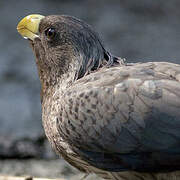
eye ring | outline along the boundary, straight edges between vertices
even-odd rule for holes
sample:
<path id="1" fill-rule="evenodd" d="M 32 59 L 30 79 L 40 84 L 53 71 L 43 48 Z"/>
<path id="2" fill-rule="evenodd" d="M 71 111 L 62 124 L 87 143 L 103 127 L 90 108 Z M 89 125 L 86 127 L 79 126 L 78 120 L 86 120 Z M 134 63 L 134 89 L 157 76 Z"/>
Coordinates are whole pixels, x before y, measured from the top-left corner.
<path id="1" fill-rule="evenodd" d="M 55 38 L 54 37 L 56 33 L 54 28 L 48 28 L 45 32 L 46 37 L 49 39 Z"/>

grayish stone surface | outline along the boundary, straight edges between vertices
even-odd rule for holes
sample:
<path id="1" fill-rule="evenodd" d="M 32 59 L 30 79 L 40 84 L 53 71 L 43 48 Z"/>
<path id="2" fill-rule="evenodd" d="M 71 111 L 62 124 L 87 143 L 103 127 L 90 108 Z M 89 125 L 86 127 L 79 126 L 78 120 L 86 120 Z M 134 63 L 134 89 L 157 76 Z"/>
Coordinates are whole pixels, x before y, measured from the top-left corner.
<path id="1" fill-rule="evenodd" d="M 36 160 L 30 159 L 32 160 L 0 160 L 0 173 L 3 174 L 7 175 L 24 176 L 28 176 L 30 175 L 35 177 L 62 178 L 66 180 L 79 180 L 86 174 L 81 173 L 71 166 L 67 164 L 64 160 Z M 95 175 L 90 175 L 85 179 L 88 180 L 103 180 Z"/>

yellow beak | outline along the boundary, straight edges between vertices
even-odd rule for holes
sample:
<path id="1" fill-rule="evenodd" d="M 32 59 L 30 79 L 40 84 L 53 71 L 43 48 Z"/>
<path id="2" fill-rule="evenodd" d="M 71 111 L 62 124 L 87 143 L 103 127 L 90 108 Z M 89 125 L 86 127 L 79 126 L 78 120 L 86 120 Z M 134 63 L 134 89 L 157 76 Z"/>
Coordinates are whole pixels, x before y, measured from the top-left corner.
<path id="1" fill-rule="evenodd" d="M 39 24 L 42 18 L 46 17 L 38 14 L 31 14 L 33 15 L 29 15 L 25 17 L 19 22 L 17 26 L 17 30 L 25 39 L 29 39 L 33 41 L 36 37 L 39 37 Z"/>

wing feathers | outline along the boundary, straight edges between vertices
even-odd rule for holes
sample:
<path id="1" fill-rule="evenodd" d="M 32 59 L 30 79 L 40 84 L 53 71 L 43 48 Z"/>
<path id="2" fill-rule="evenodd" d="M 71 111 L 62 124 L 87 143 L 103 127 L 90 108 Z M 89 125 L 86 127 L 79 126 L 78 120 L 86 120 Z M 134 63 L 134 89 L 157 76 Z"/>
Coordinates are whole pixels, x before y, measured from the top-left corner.
<path id="1" fill-rule="evenodd" d="M 167 152 L 169 160 L 175 159 L 175 155 L 171 152 L 176 152 L 176 168 L 180 170 L 180 81 L 179 83 L 180 66 L 169 63 L 146 63 L 142 64 L 136 64 L 128 66 L 118 67 L 107 69 L 103 69 L 99 72 L 93 73 L 79 80 L 70 91 L 66 97 L 66 93 L 64 99 L 66 106 L 70 106 L 73 116 L 69 116 L 63 123 L 73 122 L 75 129 L 78 133 L 72 133 L 68 134 L 69 140 L 75 147 L 77 146 L 76 152 L 81 154 L 89 163 L 99 168 L 117 171 L 125 169 L 134 169 L 139 170 L 146 166 L 145 171 L 151 171 L 160 168 L 164 170 L 169 168 L 171 164 L 168 164 L 168 160 L 164 160 Z M 69 99 L 73 101 L 70 103 Z M 61 123 L 62 129 L 63 124 Z"/>

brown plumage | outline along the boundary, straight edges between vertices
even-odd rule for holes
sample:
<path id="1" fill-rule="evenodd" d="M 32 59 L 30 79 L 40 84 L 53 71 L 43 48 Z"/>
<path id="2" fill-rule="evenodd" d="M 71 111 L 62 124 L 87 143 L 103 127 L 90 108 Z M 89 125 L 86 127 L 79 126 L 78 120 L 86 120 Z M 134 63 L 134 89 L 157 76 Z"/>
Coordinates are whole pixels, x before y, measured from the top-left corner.
<path id="1" fill-rule="evenodd" d="M 54 150 L 65 158 L 69 163 L 85 173 L 94 173 L 106 179 L 116 180 L 117 179 L 143 180 L 162 179 L 176 179 L 180 178 L 180 133 L 180 65 L 165 62 L 131 63 L 126 63 L 120 58 L 115 57 L 105 50 L 97 34 L 85 23 L 75 18 L 68 16 L 48 16 L 41 18 L 38 24 L 38 31 L 33 32 L 36 36 L 23 35 L 30 39 L 35 56 L 42 88 L 41 92 L 42 108 L 42 119 L 45 132 Z M 19 27 L 18 31 L 22 34 Z"/>

